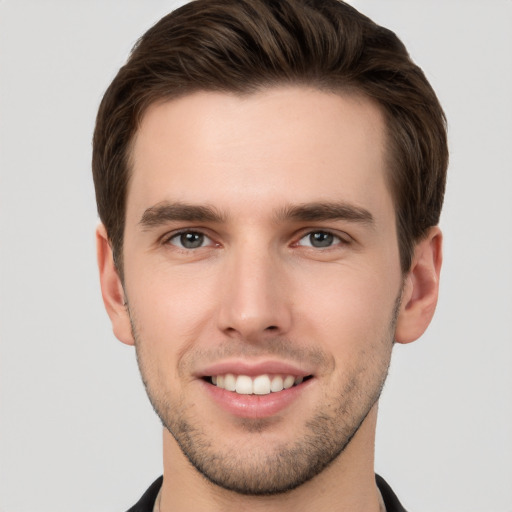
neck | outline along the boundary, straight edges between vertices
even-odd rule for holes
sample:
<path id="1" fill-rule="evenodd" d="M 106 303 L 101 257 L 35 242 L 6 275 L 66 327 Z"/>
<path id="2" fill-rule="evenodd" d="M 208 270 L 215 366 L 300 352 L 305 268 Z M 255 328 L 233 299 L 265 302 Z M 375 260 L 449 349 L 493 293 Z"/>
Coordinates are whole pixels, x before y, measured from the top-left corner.
<path id="1" fill-rule="evenodd" d="M 314 478 L 295 489 L 286 493 L 270 496 L 247 496 L 226 490 L 206 480 L 189 462 L 169 432 L 164 429 L 164 480 L 159 498 L 160 512 L 191 512 L 207 510 L 214 512 L 227 512 L 243 510 L 249 512 L 263 511 L 268 512 L 298 512 L 316 510 L 323 510 L 359 512 L 379 512 L 384 510 L 381 496 L 376 485 L 373 466 L 374 458 L 374 445 L 377 407 L 375 406 L 343 452 L 330 465 Z"/>

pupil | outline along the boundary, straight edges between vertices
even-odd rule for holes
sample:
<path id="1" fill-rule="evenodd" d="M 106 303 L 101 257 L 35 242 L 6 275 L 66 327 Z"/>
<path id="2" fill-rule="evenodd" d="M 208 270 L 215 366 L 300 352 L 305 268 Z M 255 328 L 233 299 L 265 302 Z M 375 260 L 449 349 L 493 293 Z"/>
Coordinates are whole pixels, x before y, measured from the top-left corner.
<path id="1" fill-rule="evenodd" d="M 317 247 L 328 247 L 332 245 L 333 241 L 333 235 L 329 233 L 323 232 L 319 232 L 310 234 L 310 239 L 312 246 Z"/>
<path id="2" fill-rule="evenodd" d="M 204 239 L 203 235 L 199 233 L 183 233 L 180 238 L 181 244 L 186 248 L 191 249 L 200 247 L 203 243 Z"/>

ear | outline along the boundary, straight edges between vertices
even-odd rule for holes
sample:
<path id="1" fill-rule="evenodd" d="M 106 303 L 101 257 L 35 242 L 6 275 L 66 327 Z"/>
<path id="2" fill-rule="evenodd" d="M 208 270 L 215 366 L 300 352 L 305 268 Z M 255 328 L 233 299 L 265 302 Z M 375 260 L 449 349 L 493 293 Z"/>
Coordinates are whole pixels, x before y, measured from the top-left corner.
<path id="1" fill-rule="evenodd" d="M 408 343 L 414 341 L 422 335 L 432 320 L 438 299 L 440 273 L 442 262 L 442 234 L 438 226 L 430 228 L 426 237 L 416 244 L 414 251 L 412 265 L 405 279 L 401 305 L 396 325 L 395 340 L 399 343 Z"/>
<path id="2" fill-rule="evenodd" d="M 99 270 L 101 290 L 104 304 L 112 324 L 113 331 L 116 337 L 122 342 L 129 345 L 134 345 L 134 342 L 129 315 L 126 305 L 124 289 L 116 267 L 114 261 L 112 251 L 104 225 L 100 224 L 96 230 L 97 258 Z"/>

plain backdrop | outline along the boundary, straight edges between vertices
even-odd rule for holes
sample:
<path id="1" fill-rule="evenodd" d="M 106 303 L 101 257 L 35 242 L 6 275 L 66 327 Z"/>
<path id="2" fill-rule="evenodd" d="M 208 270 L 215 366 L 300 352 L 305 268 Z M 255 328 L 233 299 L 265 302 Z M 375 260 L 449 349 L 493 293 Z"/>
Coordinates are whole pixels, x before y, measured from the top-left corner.
<path id="1" fill-rule="evenodd" d="M 115 340 L 100 298 L 95 259 L 94 232 L 97 220 L 90 168 L 91 139 L 96 111 L 102 94 L 139 35 L 179 3 L 161 0 L 3 0 L 0 4 L 0 510 L 4 512 L 122 512 L 132 505 L 151 481 L 161 473 L 161 427 L 146 398 L 135 363 L 134 351 Z M 512 512 L 512 2 L 508 0 L 353 0 L 354 6 L 398 33 L 435 88 L 449 118 L 451 157 L 447 194 L 441 225 L 445 234 L 445 259 L 438 312 L 428 332 L 414 344 L 396 347 L 390 376 L 381 402 L 375 468 L 389 481 L 407 508 L 417 512 Z"/>

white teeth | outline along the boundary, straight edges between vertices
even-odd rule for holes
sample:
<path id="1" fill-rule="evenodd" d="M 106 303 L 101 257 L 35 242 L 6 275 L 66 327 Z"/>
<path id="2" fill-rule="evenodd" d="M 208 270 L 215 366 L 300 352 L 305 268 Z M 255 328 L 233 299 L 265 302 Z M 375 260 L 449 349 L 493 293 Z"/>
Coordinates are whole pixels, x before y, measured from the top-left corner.
<path id="1" fill-rule="evenodd" d="M 253 394 L 260 395 L 267 395 L 273 392 L 279 392 L 285 389 L 288 389 L 303 382 L 303 377 L 296 377 L 292 375 L 284 375 L 286 376 L 276 375 L 271 377 L 265 374 L 254 377 L 243 375 L 236 375 L 228 373 L 224 375 L 211 376 L 211 383 L 225 390 L 247 395 Z"/>
<path id="2" fill-rule="evenodd" d="M 270 379 L 268 375 L 262 375 L 255 378 L 253 382 L 253 394 L 263 395 L 271 393 Z"/>
<path id="3" fill-rule="evenodd" d="M 253 392 L 253 384 L 252 380 L 249 376 L 239 375 L 236 380 L 236 392 L 239 394 L 252 394 Z"/>
<path id="4" fill-rule="evenodd" d="M 224 377 L 224 384 L 223 388 L 229 391 L 235 391 L 236 388 L 237 380 L 233 374 L 226 374 Z"/>
<path id="5" fill-rule="evenodd" d="M 284 389 L 288 389 L 292 387 L 293 386 L 295 382 L 295 378 L 293 376 L 289 375 L 284 379 L 283 385 Z"/>
<path id="6" fill-rule="evenodd" d="M 280 376 L 274 376 L 272 380 L 270 386 L 271 391 L 274 392 L 278 392 L 283 390 L 283 378 Z"/>

